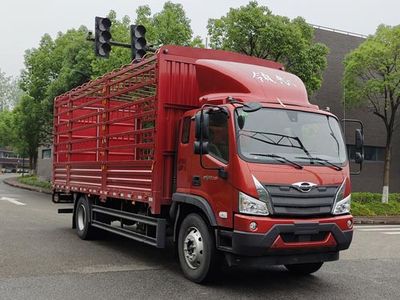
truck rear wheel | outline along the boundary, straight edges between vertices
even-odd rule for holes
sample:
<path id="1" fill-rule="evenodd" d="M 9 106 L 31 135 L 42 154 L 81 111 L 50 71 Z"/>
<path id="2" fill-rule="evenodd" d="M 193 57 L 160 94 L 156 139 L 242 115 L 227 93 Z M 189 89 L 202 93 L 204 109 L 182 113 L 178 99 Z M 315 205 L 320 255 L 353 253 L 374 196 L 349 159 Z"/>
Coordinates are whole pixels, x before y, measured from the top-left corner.
<path id="1" fill-rule="evenodd" d="M 89 220 L 90 220 L 90 208 L 89 203 L 87 198 L 83 196 L 81 196 L 78 200 L 75 211 L 75 222 L 77 235 L 82 239 L 84 240 L 88 240 L 94 238 L 95 234 L 95 228 L 92 227 Z"/>
<path id="2" fill-rule="evenodd" d="M 295 264 L 285 265 L 285 268 L 289 271 L 295 274 L 300 275 L 306 275 L 311 274 L 317 271 L 322 267 L 323 263 L 324 262 L 316 262 L 318 263 L 313 263 Z"/>
<path id="3" fill-rule="evenodd" d="M 181 268 L 185 276 L 193 282 L 200 283 L 205 281 L 210 278 L 215 271 L 216 265 L 217 255 L 215 247 L 215 244 L 212 232 L 205 222 L 202 217 L 197 214 L 192 213 L 185 218 L 181 224 L 178 239 L 178 254 Z"/>

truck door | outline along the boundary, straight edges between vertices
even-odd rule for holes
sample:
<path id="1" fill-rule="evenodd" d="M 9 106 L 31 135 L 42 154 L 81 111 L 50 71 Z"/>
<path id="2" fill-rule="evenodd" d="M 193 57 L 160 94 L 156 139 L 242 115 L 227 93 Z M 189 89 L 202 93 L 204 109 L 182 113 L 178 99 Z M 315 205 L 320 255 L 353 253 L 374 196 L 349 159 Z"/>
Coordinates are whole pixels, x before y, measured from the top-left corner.
<path id="1" fill-rule="evenodd" d="M 183 119 L 180 132 L 180 139 L 178 145 L 177 170 L 177 192 L 184 193 L 190 193 L 191 183 L 192 179 L 191 172 L 191 162 L 193 158 L 193 141 L 190 140 L 193 139 L 193 134 L 191 134 L 192 129 L 194 126 L 191 116 L 185 116 Z"/>
<path id="2" fill-rule="evenodd" d="M 232 212 L 233 203 L 234 199 L 233 194 L 233 188 L 231 184 L 231 170 L 230 161 L 232 161 L 233 137 L 232 129 L 229 125 L 229 119 L 226 112 L 218 111 L 209 114 L 208 147 L 208 154 L 201 155 L 194 155 L 193 148 L 194 138 L 191 145 L 192 147 L 191 156 L 192 154 L 191 173 L 192 177 L 191 182 L 191 193 L 201 196 L 207 200 L 213 209 L 218 225 L 227 227 L 232 226 L 233 217 Z M 223 178 L 217 169 L 223 169 L 227 175 L 227 178 Z"/>

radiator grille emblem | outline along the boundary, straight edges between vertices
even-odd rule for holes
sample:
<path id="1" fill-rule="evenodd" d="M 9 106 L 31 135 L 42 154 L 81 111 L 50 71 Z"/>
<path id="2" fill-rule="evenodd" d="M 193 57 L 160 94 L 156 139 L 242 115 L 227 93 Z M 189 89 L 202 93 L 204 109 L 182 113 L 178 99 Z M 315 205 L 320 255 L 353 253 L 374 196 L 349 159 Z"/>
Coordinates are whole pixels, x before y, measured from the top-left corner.
<path id="1" fill-rule="evenodd" d="M 317 184 L 310 182 L 296 182 L 298 183 L 293 183 L 292 186 L 293 187 L 301 192 L 302 192 L 306 193 L 311 191 L 313 188 L 317 186 Z"/>

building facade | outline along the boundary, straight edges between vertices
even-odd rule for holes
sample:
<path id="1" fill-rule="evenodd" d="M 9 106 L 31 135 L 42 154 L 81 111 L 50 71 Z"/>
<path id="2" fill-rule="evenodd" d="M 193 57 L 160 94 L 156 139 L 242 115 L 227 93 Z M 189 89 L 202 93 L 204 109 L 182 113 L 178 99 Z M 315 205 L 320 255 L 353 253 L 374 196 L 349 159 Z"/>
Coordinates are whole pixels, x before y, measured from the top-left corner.
<path id="1" fill-rule="evenodd" d="M 4 172 L 11 173 L 22 172 L 22 170 L 27 168 L 28 160 L 21 157 L 12 151 L 7 149 L 0 149 L 0 173 Z"/>
<path id="2" fill-rule="evenodd" d="M 312 97 L 311 102 L 318 105 L 322 108 L 329 107 L 331 112 L 335 114 L 339 119 L 348 118 L 362 120 L 365 130 L 365 158 L 361 174 L 352 176 L 353 191 L 378 192 L 382 192 L 383 180 L 384 154 L 386 133 L 383 122 L 376 116 L 366 108 L 359 108 L 348 111 L 344 111 L 343 98 L 343 90 L 342 81 L 344 70 L 343 62 L 346 55 L 361 44 L 365 39 L 365 37 L 358 35 L 320 27 L 315 29 L 315 41 L 323 43 L 331 50 L 328 56 L 328 65 L 323 75 L 323 82 L 321 88 Z M 400 192 L 400 132 L 396 133 L 394 138 L 390 176 L 390 192 Z M 354 127 L 346 125 L 345 132 L 350 155 L 354 153 Z"/>
<path id="3" fill-rule="evenodd" d="M 38 150 L 37 171 L 37 175 L 41 180 L 45 180 L 50 181 L 52 176 L 52 175 L 53 147 L 51 146 L 40 146 Z"/>

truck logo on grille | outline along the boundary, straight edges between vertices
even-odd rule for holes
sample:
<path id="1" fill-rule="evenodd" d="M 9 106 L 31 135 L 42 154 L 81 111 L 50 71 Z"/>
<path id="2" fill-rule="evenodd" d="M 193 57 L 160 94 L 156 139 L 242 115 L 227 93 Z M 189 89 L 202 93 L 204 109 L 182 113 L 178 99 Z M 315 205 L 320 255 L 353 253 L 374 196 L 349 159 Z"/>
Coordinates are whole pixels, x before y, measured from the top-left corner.
<path id="1" fill-rule="evenodd" d="M 293 183 L 292 186 L 293 187 L 301 192 L 310 192 L 313 188 L 317 186 L 317 184 L 310 182 L 296 182 L 298 183 Z"/>

